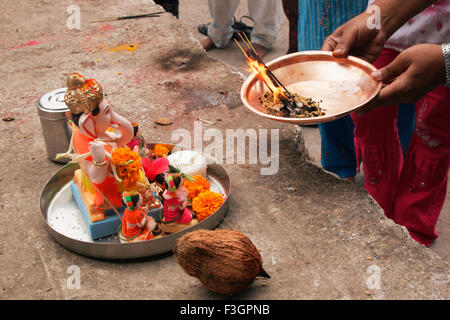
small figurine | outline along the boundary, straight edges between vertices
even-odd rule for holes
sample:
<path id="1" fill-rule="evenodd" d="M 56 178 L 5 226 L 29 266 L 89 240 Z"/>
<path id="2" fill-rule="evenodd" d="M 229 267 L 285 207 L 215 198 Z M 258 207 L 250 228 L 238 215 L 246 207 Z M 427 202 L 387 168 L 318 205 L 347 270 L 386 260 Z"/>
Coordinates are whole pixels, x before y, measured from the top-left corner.
<path id="1" fill-rule="evenodd" d="M 163 194 L 164 202 L 164 218 L 162 222 L 162 231 L 165 233 L 173 233 L 184 229 L 197 223 L 197 220 L 192 218 L 191 211 L 187 208 L 188 200 L 188 191 L 183 185 L 183 176 L 179 173 L 165 173 L 165 190 Z"/>
<path id="2" fill-rule="evenodd" d="M 155 238 L 153 231 L 155 228 L 156 234 L 159 229 L 158 225 L 152 217 L 148 215 L 148 208 L 143 206 L 143 199 L 140 193 L 135 191 L 133 192 L 123 192 L 123 196 L 122 199 L 125 204 L 126 208 L 123 216 L 121 229 L 118 234 L 121 241 L 124 242 L 133 242 L 149 240 Z"/>
<path id="3" fill-rule="evenodd" d="M 145 141 L 142 135 L 141 134 L 140 129 L 138 123 L 134 122 L 132 123 L 133 129 L 133 137 L 129 143 L 127 143 L 127 146 L 134 151 L 138 153 L 140 153 L 143 148 L 144 150 L 145 146 Z"/>

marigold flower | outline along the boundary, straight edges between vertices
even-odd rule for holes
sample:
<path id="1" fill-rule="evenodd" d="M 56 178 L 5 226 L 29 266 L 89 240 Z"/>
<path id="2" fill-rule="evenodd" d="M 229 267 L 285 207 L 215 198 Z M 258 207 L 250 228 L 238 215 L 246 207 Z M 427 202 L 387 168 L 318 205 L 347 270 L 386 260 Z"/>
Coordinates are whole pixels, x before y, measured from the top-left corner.
<path id="1" fill-rule="evenodd" d="M 199 194 L 210 190 L 210 185 L 209 181 L 204 178 L 203 176 L 199 175 L 195 175 L 192 177 L 195 181 L 192 182 L 186 179 L 185 179 L 183 183 L 186 188 L 188 191 L 188 200 L 192 200 L 199 195 Z"/>
<path id="2" fill-rule="evenodd" d="M 222 195 L 218 193 L 211 191 L 207 191 L 202 193 L 201 193 L 193 200 L 192 205 L 193 211 L 196 212 L 198 221 L 201 221 L 205 219 L 215 212 L 223 203 L 224 199 Z"/>
<path id="3" fill-rule="evenodd" d="M 171 150 L 167 145 L 161 144 L 156 144 L 153 149 L 153 153 L 158 157 L 167 157 Z"/>

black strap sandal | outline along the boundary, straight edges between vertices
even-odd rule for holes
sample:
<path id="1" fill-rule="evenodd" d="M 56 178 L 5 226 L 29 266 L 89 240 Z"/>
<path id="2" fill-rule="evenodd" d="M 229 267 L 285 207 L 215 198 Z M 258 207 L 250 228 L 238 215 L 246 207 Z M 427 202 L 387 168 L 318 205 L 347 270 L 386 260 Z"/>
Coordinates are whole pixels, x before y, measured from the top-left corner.
<path id="1" fill-rule="evenodd" d="M 232 27 L 233 27 L 234 35 L 233 33 L 233 38 L 240 40 L 240 37 L 237 35 L 242 32 L 247 36 L 248 40 L 249 39 L 255 23 L 254 19 L 249 16 L 242 16 L 239 21 L 236 21 L 236 19 L 233 15 L 234 23 Z M 241 20 L 246 19 L 252 21 L 253 25 L 252 27 L 248 25 Z"/>
<path id="2" fill-rule="evenodd" d="M 233 30 L 233 39 L 241 40 L 240 39 L 238 35 L 238 33 L 244 32 L 249 39 L 250 35 L 253 29 L 253 26 L 250 26 L 246 24 L 241 20 L 246 19 L 247 19 L 252 21 L 254 26 L 254 19 L 248 16 L 242 16 L 239 21 L 236 21 L 236 19 L 233 15 L 233 20 L 234 22 L 232 26 Z M 199 24 L 197 28 L 199 32 L 200 33 L 207 36 L 208 28 L 211 23 L 207 23 L 209 24 Z"/>
<path id="3" fill-rule="evenodd" d="M 208 28 L 210 24 L 210 23 L 206 24 L 202 24 L 198 25 L 197 30 L 198 28 L 199 33 L 200 33 L 207 36 Z"/>

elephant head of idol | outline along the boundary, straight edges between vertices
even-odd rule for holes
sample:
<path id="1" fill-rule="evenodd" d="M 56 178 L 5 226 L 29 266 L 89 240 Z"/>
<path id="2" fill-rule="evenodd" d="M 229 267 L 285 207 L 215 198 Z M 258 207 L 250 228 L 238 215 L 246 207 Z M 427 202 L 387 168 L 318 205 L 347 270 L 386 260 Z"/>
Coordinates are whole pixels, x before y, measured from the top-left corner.
<path id="1" fill-rule="evenodd" d="M 73 121 L 78 127 L 82 134 L 91 138 L 96 139 L 113 144 L 117 147 L 122 147 L 131 141 L 134 135 L 134 129 L 132 125 L 129 121 L 112 110 L 111 106 L 108 101 L 104 98 L 102 87 L 95 79 L 86 79 L 78 73 L 72 73 L 68 75 L 67 84 L 67 90 L 65 96 L 65 104 L 69 107 Z"/>

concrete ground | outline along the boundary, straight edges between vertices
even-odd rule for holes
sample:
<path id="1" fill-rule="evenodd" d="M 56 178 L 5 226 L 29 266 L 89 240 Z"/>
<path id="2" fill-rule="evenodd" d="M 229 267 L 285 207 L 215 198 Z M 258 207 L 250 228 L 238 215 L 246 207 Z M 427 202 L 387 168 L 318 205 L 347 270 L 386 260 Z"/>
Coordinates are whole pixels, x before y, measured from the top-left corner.
<path id="1" fill-rule="evenodd" d="M 212 125 L 204 124 L 204 128 L 214 128 L 224 133 L 228 129 L 279 130 L 279 171 L 274 175 L 260 175 L 263 164 L 236 164 L 227 160 L 224 165 L 232 181 L 229 212 L 219 228 L 238 230 L 246 234 L 255 244 L 263 256 L 265 270 L 273 277 L 269 280 L 257 280 L 249 290 L 234 297 L 238 299 L 446 299 L 450 297 L 448 264 L 445 258 L 412 240 L 405 229 L 386 219 L 380 209 L 362 188 L 333 177 L 306 160 L 303 129 L 255 117 L 240 103 L 239 92 L 243 81 L 242 70 L 225 63 L 204 52 L 191 29 L 167 13 L 158 18 L 100 23 L 88 22 L 105 17 L 151 12 L 158 10 L 151 1 L 78 1 L 82 16 L 81 30 L 69 30 L 66 24 L 68 8 L 73 1 L 39 0 L 14 1 L 7 0 L 0 14 L 0 62 L 0 112 L 2 118 L 13 117 L 13 121 L 0 121 L 0 199 L 2 235 L 0 242 L 0 299 L 220 299 L 224 297 L 208 292 L 197 280 L 184 273 L 172 255 L 129 261 L 103 261 L 78 255 L 57 244 L 47 233 L 39 208 L 40 193 L 44 184 L 61 166 L 48 160 L 36 108 L 37 99 L 53 89 L 63 87 L 68 73 L 74 71 L 96 78 L 102 85 L 114 109 L 132 121 L 139 122 L 148 141 L 168 142 L 174 129 L 183 128 L 192 132 L 194 121 L 199 118 L 210 121 Z M 206 9 L 205 3 L 182 1 L 180 21 L 189 3 L 197 14 Z M 80 267 L 80 288 L 68 286 L 73 265 Z M 160 117 L 168 117 L 174 122 L 166 127 L 156 126 L 153 121 Z M 205 10 L 198 22 L 202 23 L 208 16 Z M 277 145 L 275 140 L 267 146 Z"/>
<path id="2" fill-rule="evenodd" d="M 201 23 L 206 23 L 210 21 L 210 15 L 207 1 L 183 0 L 180 4 L 180 21 L 187 26 L 194 36 L 200 40 L 204 38 L 197 30 L 197 25 Z M 439 234 L 439 237 L 430 248 L 450 261 L 450 194 L 450 186 L 449 186 L 446 201 L 436 228 Z M 221 60 L 241 70 L 244 74 L 248 74 L 246 65 L 242 53 L 233 42 L 227 49 L 216 49 L 209 51 L 210 56 L 216 59 Z M 303 132 L 306 148 L 310 157 L 311 161 L 320 166 L 320 146 L 321 144 L 319 131 L 316 127 L 304 126 Z M 288 21 L 283 12 L 279 36 L 274 46 L 263 61 L 268 62 L 287 53 L 288 47 Z M 237 19 L 248 14 L 247 0 L 240 1 L 240 3 L 236 12 Z M 364 187 L 364 178 L 363 174 L 357 174 L 356 181 L 357 186 Z"/>

